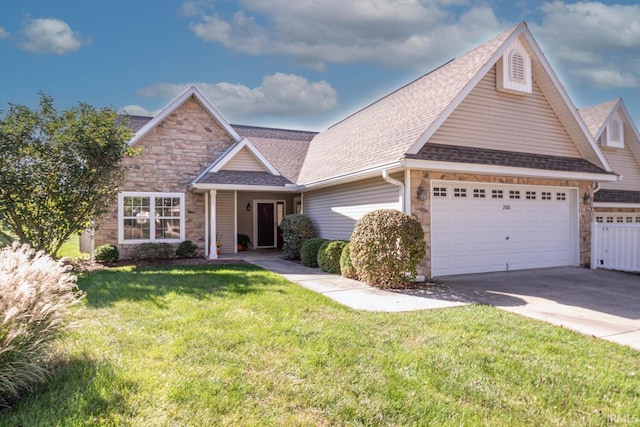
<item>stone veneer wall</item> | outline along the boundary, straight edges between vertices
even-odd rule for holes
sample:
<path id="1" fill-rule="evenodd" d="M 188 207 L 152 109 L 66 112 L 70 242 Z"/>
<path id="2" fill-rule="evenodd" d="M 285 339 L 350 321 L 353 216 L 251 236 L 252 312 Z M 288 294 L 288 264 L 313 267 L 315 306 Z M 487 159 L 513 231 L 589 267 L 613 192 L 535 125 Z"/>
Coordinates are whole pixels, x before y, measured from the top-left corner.
<path id="1" fill-rule="evenodd" d="M 135 147 L 142 150 L 139 156 L 124 159 L 126 170 L 125 179 L 119 187 L 119 191 L 162 192 L 174 192 L 185 193 L 185 222 L 186 239 L 197 243 L 200 253 L 204 253 L 205 207 L 205 194 L 188 191 L 187 187 L 194 178 L 217 157 L 225 151 L 234 141 L 202 105 L 193 96 L 181 106 L 136 143 Z M 103 244 L 110 243 L 118 246 L 121 258 L 129 258 L 134 245 L 127 244 L 118 245 L 117 202 L 107 216 L 100 221 L 94 234 L 96 247 Z"/>
<path id="2" fill-rule="evenodd" d="M 493 176 L 458 173 L 447 173 L 427 171 L 420 171 L 412 170 L 411 175 L 411 213 L 420 220 L 425 234 L 426 248 L 426 253 L 418 268 L 418 273 L 427 277 L 431 277 L 430 216 L 430 191 L 427 191 L 427 199 L 423 202 L 417 199 L 417 189 L 421 184 L 425 189 L 430 189 L 430 180 L 468 181 L 473 182 L 545 186 L 561 186 L 578 188 L 579 212 L 580 219 L 579 232 L 580 238 L 579 261 L 581 266 L 587 266 L 590 262 L 591 238 L 591 224 L 593 216 L 593 205 L 584 205 L 583 200 L 584 193 L 590 193 L 593 200 L 592 182 L 577 181 Z"/>

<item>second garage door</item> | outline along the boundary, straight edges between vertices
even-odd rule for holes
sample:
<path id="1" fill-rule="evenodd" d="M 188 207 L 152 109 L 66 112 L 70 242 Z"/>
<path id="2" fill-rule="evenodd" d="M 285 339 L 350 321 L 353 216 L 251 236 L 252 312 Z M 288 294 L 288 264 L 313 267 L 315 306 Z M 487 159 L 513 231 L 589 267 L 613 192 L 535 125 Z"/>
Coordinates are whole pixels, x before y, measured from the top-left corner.
<path id="1" fill-rule="evenodd" d="M 458 183 L 433 181 L 431 188 L 431 244 L 432 276 L 442 276 L 447 275 L 571 265 L 578 265 L 578 235 L 577 190 L 573 188 L 521 186 L 477 183 Z"/>

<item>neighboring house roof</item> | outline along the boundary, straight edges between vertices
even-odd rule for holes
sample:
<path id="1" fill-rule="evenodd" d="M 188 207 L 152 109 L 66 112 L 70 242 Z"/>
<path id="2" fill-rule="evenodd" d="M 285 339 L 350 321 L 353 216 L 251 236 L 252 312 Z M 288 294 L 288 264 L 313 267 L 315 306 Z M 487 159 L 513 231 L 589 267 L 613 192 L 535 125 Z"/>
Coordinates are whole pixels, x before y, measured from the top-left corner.
<path id="1" fill-rule="evenodd" d="M 640 204 L 640 191 L 613 190 L 607 189 L 601 189 L 595 193 L 594 198 L 594 202 L 599 203 L 615 203 L 636 204 Z"/>
<path id="2" fill-rule="evenodd" d="M 598 203 L 640 203 L 640 187 L 636 190 L 625 188 L 640 180 L 640 134 L 634 122 L 628 112 L 622 99 L 618 98 L 613 100 L 578 110 L 581 116 L 595 140 L 599 141 L 613 118 L 618 114 L 623 120 L 625 129 L 624 138 L 624 147 L 620 149 L 603 149 L 602 152 L 616 170 L 614 172 L 622 176 L 622 181 L 618 183 L 606 183 L 605 187 L 596 192 L 594 201 Z M 625 180 L 626 175 L 629 179 Z"/>
<path id="3" fill-rule="evenodd" d="M 579 113 L 583 119 L 592 136 L 596 139 L 599 137 L 606 126 L 605 125 L 611 117 L 617 106 L 621 100 L 619 98 L 593 106 L 584 108 L 579 110 Z"/>
<path id="4" fill-rule="evenodd" d="M 513 41 L 522 35 L 534 53 L 533 69 L 536 77 L 542 81 L 548 93 L 549 102 L 574 142 L 581 156 L 606 171 L 610 171 L 609 165 L 600 152 L 568 96 L 526 26 L 523 22 L 470 51 L 370 105 L 319 134 L 312 140 L 298 180 L 302 184 L 308 184 L 351 174 L 359 171 L 391 165 L 404 157 L 418 153 L 433 134 L 498 60 Z"/>

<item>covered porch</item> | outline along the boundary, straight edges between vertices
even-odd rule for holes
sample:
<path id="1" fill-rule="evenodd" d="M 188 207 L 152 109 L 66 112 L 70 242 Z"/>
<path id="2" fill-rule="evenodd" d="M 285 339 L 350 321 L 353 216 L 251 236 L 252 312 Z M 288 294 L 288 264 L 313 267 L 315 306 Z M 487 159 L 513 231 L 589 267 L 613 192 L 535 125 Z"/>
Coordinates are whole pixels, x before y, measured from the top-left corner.
<path id="1" fill-rule="evenodd" d="M 205 257 L 210 259 L 227 258 L 240 253 L 242 259 L 250 255 L 245 251 L 250 251 L 262 255 L 273 253 L 282 247 L 283 242 L 279 225 L 285 215 L 302 212 L 302 197 L 300 193 L 292 191 L 252 190 L 209 189 L 204 191 L 205 217 Z M 239 246 L 243 236 L 248 237 L 250 244 L 246 247 Z"/>

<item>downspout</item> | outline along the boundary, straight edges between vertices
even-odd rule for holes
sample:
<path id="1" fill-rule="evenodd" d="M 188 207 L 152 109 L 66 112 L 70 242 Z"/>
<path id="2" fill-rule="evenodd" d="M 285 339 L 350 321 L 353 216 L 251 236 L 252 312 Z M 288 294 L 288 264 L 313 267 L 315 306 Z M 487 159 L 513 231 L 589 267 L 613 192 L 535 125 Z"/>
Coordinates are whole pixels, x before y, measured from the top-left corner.
<path id="1" fill-rule="evenodd" d="M 391 178 L 388 173 L 388 169 L 384 169 L 382 172 L 382 178 L 387 182 L 391 184 L 399 187 L 399 210 L 405 213 L 404 198 L 405 196 L 404 191 L 404 187 L 405 189 L 404 183 L 398 180 Z"/>

